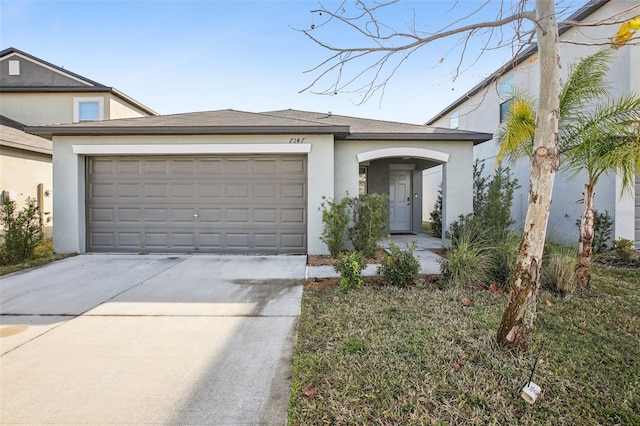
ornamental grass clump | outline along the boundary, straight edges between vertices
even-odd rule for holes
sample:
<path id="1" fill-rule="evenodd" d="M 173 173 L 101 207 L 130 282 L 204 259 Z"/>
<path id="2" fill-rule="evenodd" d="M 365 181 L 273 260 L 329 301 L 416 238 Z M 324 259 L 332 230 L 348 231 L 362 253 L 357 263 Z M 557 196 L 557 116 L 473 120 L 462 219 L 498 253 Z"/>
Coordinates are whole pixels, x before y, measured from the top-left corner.
<path id="1" fill-rule="evenodd" d="M 552 244 L 548 244 L 545 248 L 547 252 L 544 257 L 542 266 L 541 285 L 548 290 L 563 294 L 571 294 L 575 292 L 577 285 L 576 275 L 577 253 L 577 249 Z"/>
<path id="2" fill-rule="evenodd" d="M 416 248 L 416 242 L 413 240 L 411 247 L 405 240 L 406 250 L 403 250 L 390 240 L 389 243 L 389 252 L 384 254 L 382 262 L 376 271 L 388 282 L 397 286 L 411 286 L 419 277 L 420 264 L 417 258 L 413 254 Z"/>
<path id="3" fill-rule="evenodd" d="M 453 222 L 451 229 L 456 232 L 447 232 L 451 242 L 451 247 L 447 256 L 440 260 L 442 276 L 445 281 L 454 286 L 485 283 L 490 279 L 492 266 L 494 262 L 491 249 L 487 242 L 486 233 L 477 220 L 466 220 L 462 220 L 458 223 Z"/>

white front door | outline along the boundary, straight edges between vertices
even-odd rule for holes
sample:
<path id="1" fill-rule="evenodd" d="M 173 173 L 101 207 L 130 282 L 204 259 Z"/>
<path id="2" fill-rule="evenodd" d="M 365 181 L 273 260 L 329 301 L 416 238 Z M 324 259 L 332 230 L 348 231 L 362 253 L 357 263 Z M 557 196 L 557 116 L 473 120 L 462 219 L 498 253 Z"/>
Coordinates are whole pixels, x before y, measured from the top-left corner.
<path id="1" fill-rule="evenodd" d="M 408 170 L 395 169 L 391 169 L 390 172 L 389 204 L 390 214 L 389 228 L 391 232 L 412 231 L 412 204 L 411 181 L 412 171 Z"/>

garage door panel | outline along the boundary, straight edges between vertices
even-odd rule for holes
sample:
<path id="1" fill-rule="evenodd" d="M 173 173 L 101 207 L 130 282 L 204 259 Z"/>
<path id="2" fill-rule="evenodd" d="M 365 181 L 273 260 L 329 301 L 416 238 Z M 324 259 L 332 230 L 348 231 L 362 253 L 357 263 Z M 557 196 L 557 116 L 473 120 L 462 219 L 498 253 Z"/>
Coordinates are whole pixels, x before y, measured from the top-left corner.
<path id="1" fill-rule="evenodd" d="M 255 209 L 253 213 L 253 221 L 257 223 L 277 224 L 278 214 L 277 216 L 278 210 L 276 209 Z"/>
<path id="2" fill-rule="evenodd" d="M 306 253 L 306 158 L 302 156 L 256 156 L 243 157 L 101 157 L 88 159 L 87 194 L 87 239 L 89 251 L 106 252 L 156 252 L 275 253 Z"/>
<path id="3" fill-rule="evenodd" d="M 293 198 L 300 199 L 304 198 L 306 192 L 304 183 L 289 183 L 287 184 L 283 184 L 281 189 L 283 198 Z"/>
<path id="4" fill-rule="evenodd" d="M 282 220 L 281 218 L 282 223 L 293 224 L 297 224 L 302 225 L 306 223 L 306 209 L 281 209 Z"/>
<path id="5" fill-rule="evenodd" d="M 281 244 L 283 248 L 287 249 L 288 248 L 294 249 L 299 246 L 305 242 L 306 237 L 304 233 L 286 233 L 282 235 L 281 240 Z"/>
<path id="6" fill-rule="evenodd" d="M 292 174 L 297 175 L 302 174 L 306 175 L 306 163 L 305 159 L 301 158 L 299 159 L 284 159 L 281 164 L 281 169 L 283 174 Z"/>
<path id="7" fill-rule="evenodd" d="M 226 174 L 231 175 L 236 174 L 240 175 L 245 176 L 250 172 L 250 159 L 230 159 L 225 162 L 226 166 Z"/>
<path id="8" fill-rule="evenodd" d="M 143 222 L 144 214 L 144 210 L 140 208 L 119 208 L 117 212 L 118 223 L 134 223 L 138 224 Z"/>
<path id="9" fill-rule="evenodd" d="M 256 176 L 261 174 L 270 175 L 275 175 L 278 171 L 278 161 L 274 159 L 268 160 L 256 160 L 254 163 L 254 168 L 253 172 Z"/>

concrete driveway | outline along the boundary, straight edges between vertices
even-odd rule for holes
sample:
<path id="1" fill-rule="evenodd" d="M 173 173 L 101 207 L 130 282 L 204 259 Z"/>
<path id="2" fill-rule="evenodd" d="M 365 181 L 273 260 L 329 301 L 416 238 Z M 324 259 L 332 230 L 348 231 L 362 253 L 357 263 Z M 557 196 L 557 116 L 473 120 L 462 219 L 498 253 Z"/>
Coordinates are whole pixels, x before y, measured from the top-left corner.
<path id="1" fill-rule="evenodd" d="M 223 425 L 286 424 L 293 350 L 305 269 L 305 256 L 291 256 L 85 255 L 66 259 L 44 267 L 0 279 L 0 423 L 7 424 L 204 424 Z"/>

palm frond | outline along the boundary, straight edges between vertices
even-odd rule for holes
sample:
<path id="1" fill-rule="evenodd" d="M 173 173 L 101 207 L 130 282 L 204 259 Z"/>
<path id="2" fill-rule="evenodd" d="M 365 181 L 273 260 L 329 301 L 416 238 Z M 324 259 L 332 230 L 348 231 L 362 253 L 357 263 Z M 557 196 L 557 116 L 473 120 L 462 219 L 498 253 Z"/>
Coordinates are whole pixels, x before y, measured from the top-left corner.
<path id="1" fill-rule="evenodd" d="M 561 121 L 570 121 L 573 114 L 582 110 L 598 98 L 607 94 L 608 87 L 605 82 L 605 78 L 609 70 L 609 64 L 612 55 L 610 49 L 602 49 L 593 54 L 581 59 L 577 64 L 571 66 L 569 76 L 567 81 L 563 86 L 560 98 L 560 113 Z"/>
<path id="2" fill-rule="evenodd" d="M 513 163 L 523 156 L 531 156 L 532 152 L 535 129 L 535 111 L 531 101 L 521 98 L 515 98 L 507 113 L 504 121 L 499 130 L 497 139 L 499 146 L 499 151 L 496 158 L 496 162 L 501 162 L 505 160 L 510 163 Z"/>
<path id="3" fill-rule="evenodd" d="M 634 176 L 640 172 L 640 97 L 634 94 L 628 94 L 616 100 L 610 100 L 604 104 L 598 104 L 594 110 L 583 111 L 575 115 L 576 119 L 561 137 L 569 138 L 562 142 L 563 169 L 568 178 L 572 178 L 582 170 L 587 170 L 590 180 L 596 180 L 599 176 L 608 171 L 615 171 L 621 175 L 623 189 L 628 188 L 632 185 Z"/>

